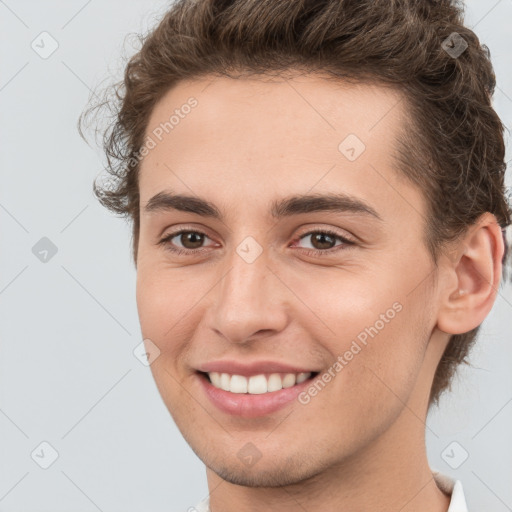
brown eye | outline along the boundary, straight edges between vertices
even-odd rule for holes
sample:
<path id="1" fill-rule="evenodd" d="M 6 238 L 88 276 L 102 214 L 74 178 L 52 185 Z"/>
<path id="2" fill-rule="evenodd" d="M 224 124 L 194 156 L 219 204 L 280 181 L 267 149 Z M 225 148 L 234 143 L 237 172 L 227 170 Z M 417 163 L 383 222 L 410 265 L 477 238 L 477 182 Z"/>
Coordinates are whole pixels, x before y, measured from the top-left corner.
<path id="1" fill-rule="evenodd" d="M 204 234 L 197 232 L 189 231 L 187 232 L 183 232 L 179 235 L 179 239 L 184 248 L 189 249 L 196 249 L 200 247 L 204 240 Z"/>
<path id="2" fill-rule="evenodd" d="M 206 238 L 210 238 L 206 234 L 198 231 L 181 229 L 183 230 L 175 232 L 169 234 L 157 243 L 164 246 L 168 250 L 177 254 L 192 254 L 200 252 L 207 249 L 202 246 Z"/>
<path id="3" fill-rule="evenodd" d="M 327 230 L 314 230 L 316 231 L 311 231 L 301 236 L 298 241 L 310 239 L 310 247 L 302 247 L 305 254 L 318 255 L 330 254 L 347 248 L 354 245 L 355 242 L 337 233 Z"/>
<path id="4" fill-rule="evenodd" d="M 326 233 L 321 232 L 317 232 L 311 235 L 311 241 L 314 248 L 322 250 L 329 249 L 335 246 L 335 237 L 332 236 Z"/>

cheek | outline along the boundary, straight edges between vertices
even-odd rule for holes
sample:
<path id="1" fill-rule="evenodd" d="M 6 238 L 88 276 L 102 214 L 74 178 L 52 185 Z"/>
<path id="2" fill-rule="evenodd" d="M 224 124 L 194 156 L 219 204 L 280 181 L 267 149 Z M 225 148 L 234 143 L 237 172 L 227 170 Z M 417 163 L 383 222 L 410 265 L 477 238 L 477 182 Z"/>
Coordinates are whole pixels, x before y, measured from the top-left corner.
<path id="1" fill-rule="evenodd" d="M 182 362 L 192 335 L 190 319 L 194 313 L 193 305 L 196 301 L 190 292 L 190 283 L 185 283 L 170 269 L 162 270 L 157 265 L 139 265 L 137 276 L 136 297 L 138 314 L 143 338 L 151 340 L 160 350 L 159 356 L 151 363 L 150 368 L 153 378 L 161 396 L 175 422 L 178 423 L 179 419 L 188 415 L 187 407 L 192 407 L 184 400 L 183 387 L 188 387 L 186 380 L 189 376 L 183 372 Z"/>
<path id="2" fill-rule="evenodd" d="M 336 385 L 350 409 L 362 407 L 361 399 L 366 398 L 368 402 L 376 402 L 401 405 L 400 399 L 406 401 L 415 384 L 416 377 L 421 367 L 429 336 L 430 315 L 425 306 L 429 299 L 418 290 L 411 294 L 410 281 L 405 277 L 400 280 L 398 271 L 393 280 L 385 277 L 363 278 L 355 273 L 350 275 L 343 273 L 337 281 L 326 275 L 307 281 L 297 281 L 297 293 L 310 308 L 306 315 L 296 315 L 295 320 L 301 322 L 301 327 L 315 343 L 319 343 L 328 351 L 333 363 L 339 362 L 332 370 L 336 377 Z"/>
<path id="3" fill-rule="evenodd" d="M 150 266 L 139 266 L 137 274 L 136 297 L 138 314 L 143 337 L 151 339 L 162 350 L 166 353 L 174 353 L 180 349 L 179 340 L 186 339 L 183 331 L 190 322 L 190 315 L 194 315 L 194 305 L 197 301 L 191 284 L 178 276 L 178 270 L 166 269 L 159 269 L 158 265 Z"/>

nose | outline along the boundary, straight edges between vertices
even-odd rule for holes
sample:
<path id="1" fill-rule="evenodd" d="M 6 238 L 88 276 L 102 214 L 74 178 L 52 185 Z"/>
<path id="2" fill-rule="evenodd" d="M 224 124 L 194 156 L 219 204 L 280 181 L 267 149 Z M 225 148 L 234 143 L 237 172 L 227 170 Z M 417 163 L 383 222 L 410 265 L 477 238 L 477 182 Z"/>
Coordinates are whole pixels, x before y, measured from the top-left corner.
<path id="1" fill-rule="evenodd" d="M 223 272 L 224 276 L 215 288 L 211 316 L 211 326 L 216 333 L 234 343 L 245 343 L 254 339 L 271 336 L 284 329 L 288 321 L 288 304 L 291 294 L 283 283 L 276 275 L 276 270 L 271 268 L 272 264 L 269 260 L 267 249 L 262 252 L 254 261 L 247 260 L 242 257 L 234 250 Z"/>

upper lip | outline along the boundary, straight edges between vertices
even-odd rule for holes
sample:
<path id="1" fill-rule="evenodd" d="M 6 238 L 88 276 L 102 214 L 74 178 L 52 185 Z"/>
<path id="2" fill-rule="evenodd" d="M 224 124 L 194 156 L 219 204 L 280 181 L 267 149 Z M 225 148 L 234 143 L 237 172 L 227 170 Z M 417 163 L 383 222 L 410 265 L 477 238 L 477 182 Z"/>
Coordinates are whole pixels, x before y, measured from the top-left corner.
<path id="1" fill-rule="evenodd" d="M 270 360 L 248 362 L 244 362 L 232 360 L 216 360 L 200 365 L 196 370 L 203 372 L 215 372 L 232 374 L 247 376 L 269 373 L 300 373 L 315 372 L 315 370 L 310 369 Z"/>

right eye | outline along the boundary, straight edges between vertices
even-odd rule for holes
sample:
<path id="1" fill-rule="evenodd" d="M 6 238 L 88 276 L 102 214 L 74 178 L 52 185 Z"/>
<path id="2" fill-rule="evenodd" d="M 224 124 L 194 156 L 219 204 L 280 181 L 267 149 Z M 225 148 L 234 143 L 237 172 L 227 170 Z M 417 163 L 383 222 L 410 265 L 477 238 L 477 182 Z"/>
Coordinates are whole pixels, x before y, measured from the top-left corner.
<path id="1" fill-rule="evenodd" d="M 206 249 L 200 246 L 204 241 L 205 237 L 210 238 L 204 233 L 196 230 L 186 229 L 182 229 L 168 234 L 158 242 L 159 245 L 163 245 L 165 249 L 177 254 L 188 254 L 202 252 Z M 171 241 L 176 238 L 182 245 L 182 247 L 176 247 L 174 242 Z M 186 245 L 190 245 L 193 247 L 186 247 Z"/>

